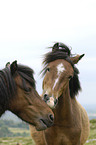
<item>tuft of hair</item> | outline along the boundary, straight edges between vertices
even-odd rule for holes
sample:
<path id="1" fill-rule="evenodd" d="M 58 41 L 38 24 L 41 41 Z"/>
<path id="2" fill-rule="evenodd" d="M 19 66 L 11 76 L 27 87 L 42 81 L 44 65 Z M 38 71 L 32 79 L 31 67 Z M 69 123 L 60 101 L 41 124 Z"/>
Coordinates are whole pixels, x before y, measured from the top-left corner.
<path id="1" fill-rule="evenodd" d="M 56 42 L 58 43 L 56 43 L 51 47 L 50 47 L 52 50 L 44 55 L 44 58 L 43 63 L 44 67 L 42 71 L 40 73 L 44 74 L 42 75 L 44 76 L 47 70 L 45 69 L 47 69 L 47 65 L 51 62 L 59 59 L 63 59 L 69 62 L 72 66 L 73 68 L 74 66 L 74 65 L 70 58 L 71 54 L 72 56 L 71 51 L 71 47 L 69 47 L 66 45 L 62 43 Z"/>
<path id="2" fill-rule="evenodd" d="M 69 57 L 71 54 L 71 47 L 70 47 L 63 43 L 59 42 L 58 42 L 54 44 L 52 48 L 52 51 L 60 51 L 65 52 Z"/>
<path id="3" fill-rule="evenodd" d="M 71 56 L 71 51 L 70 47 L 69 47 L 66 45 L 62 43 L 56 42 L 58 43 L 56 43 L 51 47 L 49 47 L 53 50 L 52 51 L 47 53 L 48 54 L 45 54 L 43 62 L 44 65 L 48 65 L 47 64 L 58 59 L 64 59 L 71 63 L 73 66 L 72 62 L 69 57 Z"/>

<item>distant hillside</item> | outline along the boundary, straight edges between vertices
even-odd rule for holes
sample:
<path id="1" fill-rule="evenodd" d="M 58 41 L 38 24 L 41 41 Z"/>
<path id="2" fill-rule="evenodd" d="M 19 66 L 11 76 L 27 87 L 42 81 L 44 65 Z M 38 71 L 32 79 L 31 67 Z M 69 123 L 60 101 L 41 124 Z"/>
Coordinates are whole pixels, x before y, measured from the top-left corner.
<path id="1" fill-rule="evenodd" d="M 90 120 L 92 119 L 96 119 L 96 105 L 95 104 L 93 105 L 83 105 L 83 106 L 87 112 Z"/>
<path id="2" fill-rule="evenodd" d="M 6 111 L 1 117 L 0 119 L 9 120 L 13 120 L 15 122 L 21 122 L 23 120 L 20 119 L 15 115 L 9 111 Z"/>

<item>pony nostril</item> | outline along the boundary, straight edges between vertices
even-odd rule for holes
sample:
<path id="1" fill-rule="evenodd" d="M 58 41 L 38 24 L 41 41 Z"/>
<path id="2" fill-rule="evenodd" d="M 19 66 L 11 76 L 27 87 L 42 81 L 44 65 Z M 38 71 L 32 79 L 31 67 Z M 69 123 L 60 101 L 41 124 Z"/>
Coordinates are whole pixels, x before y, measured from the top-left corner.
<path id="1" fill-rule="evenodd" d="M 48 97 L 47 96 L 47 94 L 44 94 L 44 98 Z"/>
<path id="2" fill-rule="evenodd" d="M 46 103 L 49 99 L 49 96 L 46 94 L 44 94 L 44 100 Z"/>
<path id="3" fill-rule="evenodd" d="M 48 116 L 51 122 L 55 121 L 54 120 L 54 116 L 52 114 L 48 114 L 50 115 Z"/>

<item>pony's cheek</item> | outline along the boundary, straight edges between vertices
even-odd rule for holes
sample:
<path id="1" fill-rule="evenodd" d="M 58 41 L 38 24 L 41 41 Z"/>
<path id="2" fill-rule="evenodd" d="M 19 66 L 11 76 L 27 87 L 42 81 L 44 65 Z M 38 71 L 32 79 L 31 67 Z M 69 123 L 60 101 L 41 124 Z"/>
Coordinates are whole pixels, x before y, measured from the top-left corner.
<path id="1" fill-rule="evenodd" d="M 68 85 L 69 81 L 65 81 L 67 82 L 61 84 L 57 90 L 58 90 L 56 96 L 58 98 L 61 96 Z"/>
<path id="2" fill-rule="evenodd" d="M 63 85 L 62 87 L 56 88 L 57 89 L 53 91 L 53 95 L 55 99 L 57 99 L 62 95 L 63 91 Z M 56 90 L 57 90 L 57 91 L 56 92 Z"/>

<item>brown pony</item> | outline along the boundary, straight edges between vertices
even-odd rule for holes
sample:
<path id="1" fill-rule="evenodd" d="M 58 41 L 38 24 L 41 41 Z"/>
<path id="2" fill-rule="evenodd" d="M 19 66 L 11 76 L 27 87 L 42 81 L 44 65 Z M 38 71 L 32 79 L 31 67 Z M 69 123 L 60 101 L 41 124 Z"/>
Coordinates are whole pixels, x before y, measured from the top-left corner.
<path id="1" fill-rule="evenodd" d="M 79 72 L 75 65 L 84 55 L 78 55 L 73 57 L 71 53 L 70 48 L 64 44 L 60 43 L 56 43 L 52 48 L 52 52 L 47 53 L 45 56 L 44 63 L 45 67 L 43 71 L 43 73 L 45 76 L 43 82 L 43 95 L 42 93 L 43 98 L 47 104 L 51 107 L 52 107 L 54 113 L 54 117 L 55 117 L 53 126 L 49 128 L 44 131 L 38 132 L 33 128 L 31 126 L 31 134 L 36 144 L 37 145 L 84 145 L 88 137 L 89 133 L 89 120 L 87 114 L 85 110 L 77 101 L 75 96 L 76 96 L 81 88 L 78 76 Z"/>
<path id="2" fill-rule="evenodd" d="M 46 129 L 46 128 L 51 126 L 53 123 L 54 116 L 51 110 L 48 106 L 41 98 L 38 94 L 35 88 L 35 81 L 33 75 L 33 70 L 30 68 L 26 66 L 21 65 L 17 65 L 17 61 L 14 61 L 11 65 L 7 64 L 6 68 L 0 70 L 0 116 L 7 110 L 11 111 L 23 120 L 30 124 L 35 126 L 37 130 L 41 130 Z"/>

